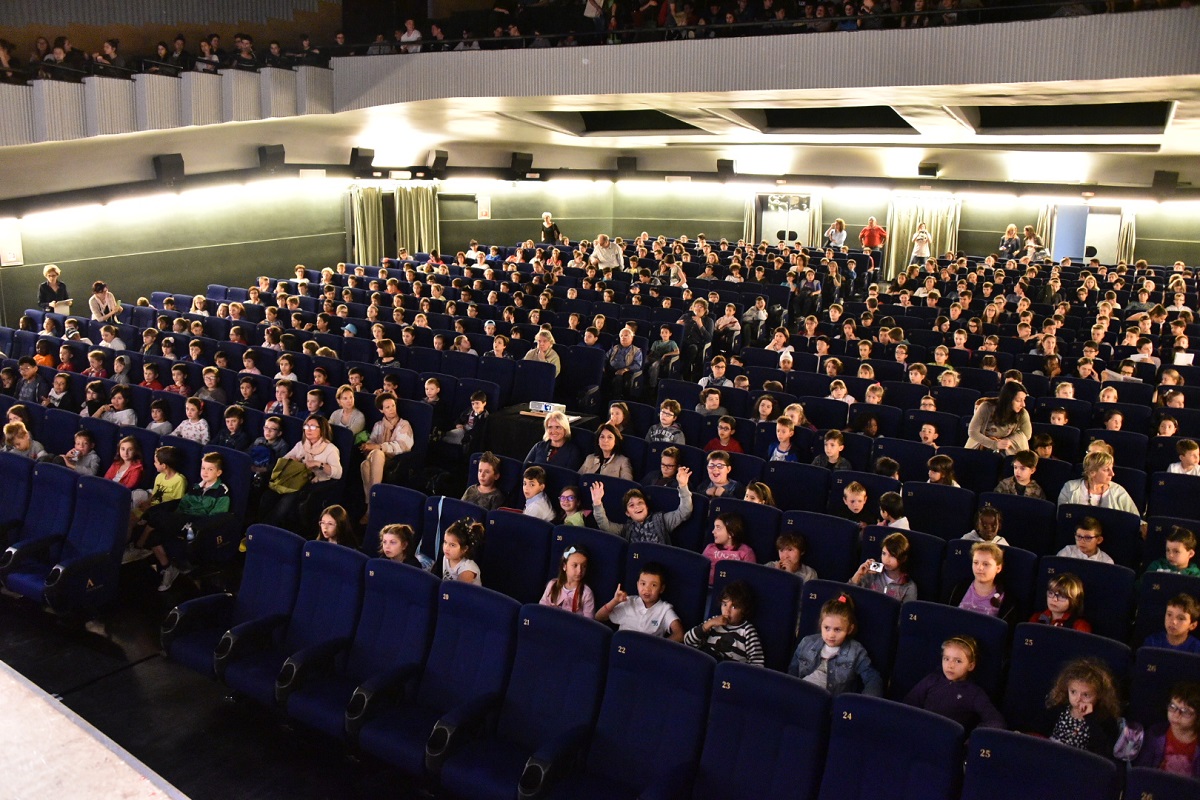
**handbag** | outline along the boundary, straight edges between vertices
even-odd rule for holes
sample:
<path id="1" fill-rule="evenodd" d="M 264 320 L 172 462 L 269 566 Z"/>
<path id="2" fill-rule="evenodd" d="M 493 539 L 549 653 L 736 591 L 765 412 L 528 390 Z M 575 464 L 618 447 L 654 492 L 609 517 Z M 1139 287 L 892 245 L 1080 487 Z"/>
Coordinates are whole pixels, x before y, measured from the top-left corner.
<path id="1" fill-rule="evenodd" d="M 273 469 L 268 488 L 277 494 L 290 494 L 301 490 L 307 486 L 311 478 L 311 474 L 305 464 L 297 460 L 288 458 L 280 458 Z"/>

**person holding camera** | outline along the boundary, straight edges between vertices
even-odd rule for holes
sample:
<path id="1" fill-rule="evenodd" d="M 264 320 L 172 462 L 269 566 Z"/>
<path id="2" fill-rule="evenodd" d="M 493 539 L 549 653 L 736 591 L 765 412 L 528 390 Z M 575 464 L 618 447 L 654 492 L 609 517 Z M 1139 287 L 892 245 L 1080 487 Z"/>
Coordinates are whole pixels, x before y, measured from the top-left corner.
<path id="1" fill-rule="evenodd" d="M 910 579 L 907 568 L 910 546 L 907 538 L 903 533 L 895 532 L 883 539 L 880 560 L 869 559 L 862 563 L 849 582 L 875 592 L 880 592 L 903 602 L 917 599 L 917 588 L 914 582 Z"/>

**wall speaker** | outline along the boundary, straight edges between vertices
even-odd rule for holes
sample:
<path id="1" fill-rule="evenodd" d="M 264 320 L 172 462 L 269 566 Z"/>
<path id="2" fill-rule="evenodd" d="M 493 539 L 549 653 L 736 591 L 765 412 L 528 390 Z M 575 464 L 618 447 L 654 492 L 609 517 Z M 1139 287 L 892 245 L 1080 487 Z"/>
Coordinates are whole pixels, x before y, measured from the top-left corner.
<path id="1" fill-rule="evenodd" d="M 523 179 L 525 175 L 531 171 L 532 167 L 533 155 L 528 153 L 513 152 L 511 157 L 510 170 L 510 175 L 512 179 L 517 180 Z"/>
<path id="2" fill-rule="evenodd" d="M 180 153 L 156 155 L 152 159 L 156 180 L 163 183 L 172 184 L 183 181 L 185 174 L 184 159 Z"/>
<path id="3" fill-rule="evenodd" d="M 717 165 L 717 174 L 723 177 L 732 177 L 734 174 L 734 160 L 718 159 L 716 163 Z"/>
<path id="4" fill-rule="evenodd" d="M 1177 188 L 1179 180 L 1179 172 L 1161 171 L 1155 171 L 1153 175 L 1152 188 L 1158 190 L 1173 190 Z"/>
<path id="5" fill-rule="evenodd" d="M 934 163 L 923 163 L 918 165 L 918 176 L 922 177 L 937 178 L 940 172 L 940 164 Z"/>
<path id="6" fill-rule="evenodd" d="M 257 148 L 259 164 L 259 168 L 273 173 L 285 166 L 285 147 L 282 145 L 264 145 Z"/>
<path id="7" fill-rule="evenodd" d="M 444 176 L 446 168 L 448 164 L 448 152 L 443 150 L 432 150 L 429 166 L 433 177 L 440 178 Z"/>
<path id="8" fill-rule="evenodd" d="M 350 158 L 349 166 L 357 173 L 370 173 L 373 169 L 374 152 L 372 149 L 360 148 L 352 148 Z"/>
<path id="9" fill-rule="evenodd" d="M 620 176 L 630 176 L 637 172 L 638 161 L 637 157 L 629 156 L 622 156 L 617 158 L 617 171 Z"/>

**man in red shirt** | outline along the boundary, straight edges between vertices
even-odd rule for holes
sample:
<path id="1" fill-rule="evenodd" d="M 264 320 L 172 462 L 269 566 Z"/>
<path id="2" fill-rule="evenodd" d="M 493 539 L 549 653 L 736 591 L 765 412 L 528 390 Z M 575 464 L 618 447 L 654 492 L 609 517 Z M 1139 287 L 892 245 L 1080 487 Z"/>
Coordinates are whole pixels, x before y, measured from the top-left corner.
<path id="1" fill-rule="evenodd" d="M 864 249 L 877 250 L 881 249 L 886 241 L 888 234 L 886 230 L 877 224 L 876 218 L 872 216 L 868 220 L 867 225 L 861 230 L 859 238 Z"/>

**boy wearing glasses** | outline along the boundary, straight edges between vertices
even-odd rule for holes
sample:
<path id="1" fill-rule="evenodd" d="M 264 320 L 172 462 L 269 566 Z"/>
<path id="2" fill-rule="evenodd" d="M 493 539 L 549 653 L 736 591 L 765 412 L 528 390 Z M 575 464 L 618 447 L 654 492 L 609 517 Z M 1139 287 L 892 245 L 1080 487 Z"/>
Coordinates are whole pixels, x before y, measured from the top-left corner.
<path id="1" fill-rule="evenodd" d="M 1077 558 L 1101 563 L 1114 564 L 1113 559 L 1100 549 L 1103 539 L 1103 527 L 1099 521 L 1090 517 L 1085 517 L 1079 524 L 1075 533 L 1075 544 L 1064 547 L 1056 554 L 1061 557 Z"/>
<path id="2" fill-rule="evenodd" d="M 675 400 L 668 399 L 661 402 L 659 414 L 659 422 L 651 426 L 648 430 L 646 436 L 647 442 L 658 443 L 668 443 L 680 445 L 685 444 L 685 436 L 677 421 L 682 406 Z"/>
<path id="3" fill-rule="evenodd" d="M 743 487 L 736 481 L 731 478 L 732 463 L 729 454 L 724 451 L 713 451 L 708 454 L 706 468 L 708 480 L 701 488 L 702 492 L 710 497 L 729 497 L 740 499 L 744 492 Z"/>

